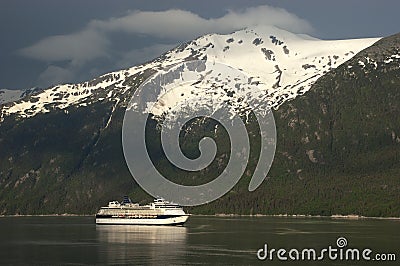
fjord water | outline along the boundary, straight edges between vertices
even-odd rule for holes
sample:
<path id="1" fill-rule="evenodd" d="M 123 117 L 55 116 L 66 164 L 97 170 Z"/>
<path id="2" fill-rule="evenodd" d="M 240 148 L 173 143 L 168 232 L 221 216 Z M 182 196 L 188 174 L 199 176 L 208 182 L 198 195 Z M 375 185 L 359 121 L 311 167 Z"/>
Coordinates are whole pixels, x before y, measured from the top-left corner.
<path id="1" fill-rule="evenodd" d="M 93 217 L 0 217 L 0 263 L 7 265 L 50 265 L 115 264 L 141 265 L 145 264 L 164 265 L 201 264 L 226 264 L 249 265 L 253 264 L 276 265 L 293 264 L 304 265 L 362 265 L 366 262 L 346 261 L 330 261 L 326 259 L 322 262 L 279 262 L 275 256 L 274 261 L 258 261 L 256 253 L 266 242 L 269 248 L 301 249 L 306 248 L 322 249 L 330 245 L 336 248 L 336 238 L 345 237 L 348 242 L 348 246 L 361 249 L 370 248 L 375 252 L 396 254 L 398 264 L 400 257 L 400 220 L 338 220 L 327 218 L 292 218 L 270 217 L 228 217 L 192 216 L 184 227 L 160 226 L 95 226 Z M 382 262 L 378 265 L 397 265 L 396 263 Z M 376 265 L 372 261 L 368 265 Z"/>

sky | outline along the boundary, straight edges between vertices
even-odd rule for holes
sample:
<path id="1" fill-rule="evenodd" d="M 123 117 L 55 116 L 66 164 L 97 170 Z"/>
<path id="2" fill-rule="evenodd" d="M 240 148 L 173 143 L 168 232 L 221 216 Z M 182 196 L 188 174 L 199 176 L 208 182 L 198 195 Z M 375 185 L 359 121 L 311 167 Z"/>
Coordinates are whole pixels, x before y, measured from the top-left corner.
<path id="1" fill-rule="evenodd" d="M 308 34 L 321 39 L 340 39 L 388 36 L 400 32 L 400 17 L 397 12 L 400 8 L 400 1 L 396 0 L 340 0 L 334 1 L 312 0 L 272 0 L 268 1 L 254 0 L 201 0 L 165 0 L 161 1 L 147 0 L 67 0 L 0 0 L 0 88 L 15 89 L 24 89 L 34 87 L 46 87 L 62 83 L 75 83 L 91 79 L 105 73 L 125 68 L 148 61 L 183 42 L 190 40 L 207 33 L 227 33 L 254 25 L 274 25 L 292 32 Z"/>

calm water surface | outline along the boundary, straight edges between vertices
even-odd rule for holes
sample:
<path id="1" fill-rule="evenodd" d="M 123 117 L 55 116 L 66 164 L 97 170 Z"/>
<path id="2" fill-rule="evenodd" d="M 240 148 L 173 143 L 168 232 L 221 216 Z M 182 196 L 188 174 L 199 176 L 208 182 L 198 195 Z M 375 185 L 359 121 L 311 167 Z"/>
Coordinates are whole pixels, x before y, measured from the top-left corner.
<path id="1" fill-rule="evenodd" d="M 91 264 L 166 265 L 199 264 L 278 265 L 400 265 L 400 221 L 394 220 L 336 220 L 325 218 L 222 217 L 192 216 L 184 227 L 132 226 L 95 226 L 93 217 L 0 217 L 0 265 L 74 265 Z M 387 253 L 396 253 L 398 263 L 382 262 L 353 262 L 324 260 L 323 262 L 295 262 L 265 261 L 258 261 L 256 254 L 257 250 L 263 247 L 266 242 L 270 248 L 300 249 L 307 248 L 321 249 L 331 245 L 336 247 L 336 239 L 341 236 L 345 237 L 352 248 L 371 248 L 374 252 Z"/>

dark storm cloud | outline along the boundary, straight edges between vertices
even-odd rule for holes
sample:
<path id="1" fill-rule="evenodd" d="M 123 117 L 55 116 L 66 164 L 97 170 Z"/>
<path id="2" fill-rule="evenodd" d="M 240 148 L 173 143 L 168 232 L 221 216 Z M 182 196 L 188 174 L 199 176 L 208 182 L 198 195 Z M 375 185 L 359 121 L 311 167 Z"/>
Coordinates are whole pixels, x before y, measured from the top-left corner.
<path id="1" fill-rule="evenodd" d="M 329 39 L 385 36 L 399 31 L 400 17 L 397 13 L 400 7 L 400 2 L 395 0 L 378 1 L 370 0 L 329 1 L 311 0 L 294 1 L 290 0 L 222 0 L 218 1 L 172 0 L 157 1 L 153 0 L 119 0 L 115 1 L 103 0 L 82 1 L 78 0 L 3 0 L 0 6 L 0 31 L 2 37 L 0 43 L 0 88 L 24 88 L 38 85 L 45 86 L 61 82 L 75 82 L 90 79 L 100 74 L 137 64 L 152 59 L 181 42 L 209 32 L 229 32 L 242 27 L 259 23 L 277 25 L 292 31 L 312 33 L 315 37 Z"/>
<path id="2" fill-rule="evenodd" d="M 205 18 L 187 10 L 174 9 L 162 11 L 132 11 L 122 16 L 99 20 L 93 20 L 76 32 L 63 35 L 48 36 L 29 46 L 19 50 L 19 54 L 29 58 L 51 63 L 40 75 L 38 81 L 40 86 L 47 86 L 51 84 L 65 82 L 75 79 L 88 62 L 104 57 L 113 58 L 114 63 L 113 67 L 125 67 L 148 60 L 170 49 L 181 41 L 188 40 L 207 33 L 228 33 L 246 27 L 258 25 L 273 25 L 294 32 L 306 33 L 312 31 L 311 25 L 306 21 L 283 9 L 264 5 L 243 9 L 238 11 L 230 10 L 222 16 L 215 18 Z M 114 34 L 125 34 L 134 36 L 143 35 L 153 38 L 153 45 L 132 49 L 123 53 L 118 53 L 113 45 Z M 59 62 L 69 62 L 66 66 L 62 67 L 55 65 Z M 156 42 L 161 40 L 167 40 L 169 44 Z"/>

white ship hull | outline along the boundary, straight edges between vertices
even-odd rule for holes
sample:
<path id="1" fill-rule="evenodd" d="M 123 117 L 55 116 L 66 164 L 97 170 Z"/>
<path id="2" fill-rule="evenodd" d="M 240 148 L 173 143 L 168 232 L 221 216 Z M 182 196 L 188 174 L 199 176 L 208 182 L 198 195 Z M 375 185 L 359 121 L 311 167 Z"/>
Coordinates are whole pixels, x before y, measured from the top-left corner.
<path id="1" fill-rule="evenodd" d="M 182 216 L 166 218 L 96 218 L 96 224 L 111 225 L 182 225 L 188 220 L 189 216 L 190 215 L 182 215 Z"/>
<path id="2" fill-rule="evenodd" d="M 159 198 L 155 199 L 153 203 L 146 205 L 140 205 L 137 203 L 132 203 L 130 199 L 125 195 L 124 200 L 121 204 L 117 201 L 111 201 L 108 206 L 100 208 L 96 215 L 96 224 L 102 225 L 182 225 L 189 219 L 189 214 L 185 213 L 182 207 L 176 204 L 168 202 Z"/>

